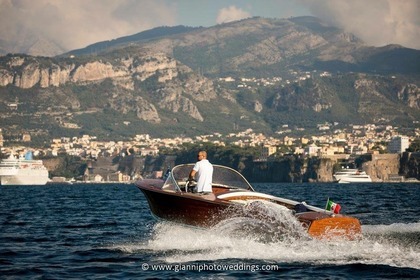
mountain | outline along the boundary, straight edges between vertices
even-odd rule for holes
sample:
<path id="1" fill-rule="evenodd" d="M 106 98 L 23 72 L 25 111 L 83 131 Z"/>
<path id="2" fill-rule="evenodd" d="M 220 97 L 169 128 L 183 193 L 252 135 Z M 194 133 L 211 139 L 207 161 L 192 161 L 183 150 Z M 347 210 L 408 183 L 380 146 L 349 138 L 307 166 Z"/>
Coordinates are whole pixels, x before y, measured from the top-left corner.
<path id="1" fill-rule="evenodd" d="M 174 27 L 162 27 L 90 46 L 51 58 L 25 55 L 7 55 L 0 58 L 0 108 L 3 132 L 6 136 L 26 132 L 41 138 L 88 134 L 111 139 L 118 139 L 145 132 L 155 136 L 197 135 L 216 132 L 227 133 L 248 128 L 270 134 L 287 124 L 291 127 L 315 129 L 318 123 L 337 122 L 344 124 L 355 123 L 378 123 L 409 126 L 420 119 L 419 61 L 420 51 L 393 45 L 377 48 L 368 46 L 355 36 L 312 17 L 301 17 L 286 19 L 252 18 L 206 28 Z"/>
<path id="2" fill-rule="evenodd" d="M 395 45 L 378 48 L 367 46 L 358 38 L 337 28 L 328 25 L 317 18 L 308 16 L 288 19 L 266 19 L 257 17 L 207 28 L 190 28 L 179 26 L 171 28 L 167 27 L 159 28 L 107 42 L 103 42 L 75 51 L 68 54 L 91 54 L 93 49 L 99 50 L 94 53 L 105 53 L 108 49 L 112 51 L 122 43 L 162 52 L 178 60 L 206 76 L 217 77 L 236 74 L 258 76 L 262 77 L 282 74 L 292 68 L 306 70 L 347 71 L 381 73 L 420 73 L 419 51 L 405 48 Z"/>
<path id="3" fill-rule="evenodd" d="M 114 49 L 135 42 L 146 42 L 155 39 L 167 37 L 172 35 L 185 33 L 190 32 L 194 30 L 200 29 L 200 27 L 196 27 L 176 26 L 173 27 L 163 26 L 144 31 L 133 35 L 122 37 L 112 40 L 104 41 L 93 44 L 81 49 L 71 51 L 63 55 L 88 55 L 97 54 L 110 49 Z"/>
<path id="4" fill-rule="evenodd" d="M 0 55 L 6 55 L 9 53 L 20 53 L 27 54 L 35 56 L 53 56 L 61 54 L 66 50 L 53 40 L 41 35 L 35 35 L 29 30 L 23 31 L 16 35 L 18 39 L 12 42 L 7 40 L 0 39 Z"/>

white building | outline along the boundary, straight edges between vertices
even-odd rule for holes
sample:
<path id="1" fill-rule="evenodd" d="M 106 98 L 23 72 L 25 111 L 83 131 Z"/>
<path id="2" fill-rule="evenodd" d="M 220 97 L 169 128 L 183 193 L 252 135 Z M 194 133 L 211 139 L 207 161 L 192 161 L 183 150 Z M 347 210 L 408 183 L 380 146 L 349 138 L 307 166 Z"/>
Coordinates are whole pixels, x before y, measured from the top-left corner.
<path id="1" fill-rule="evenodd" d="M 319 149 L 320 151 L 320 147 L 318 147 L 314 144 L 312 144 L 310 145 L 305 148 L 305 154 L 311 156 L 317 156 L 318 154 Z"/>
<path id="2" fill-rule="evenodd" d="M 409 137 L 405 136 L 394 136 L 389 143 L 388 148 L 389 153 L 402 153 L 406 151 L 406 150 L 409 146 Z"/>

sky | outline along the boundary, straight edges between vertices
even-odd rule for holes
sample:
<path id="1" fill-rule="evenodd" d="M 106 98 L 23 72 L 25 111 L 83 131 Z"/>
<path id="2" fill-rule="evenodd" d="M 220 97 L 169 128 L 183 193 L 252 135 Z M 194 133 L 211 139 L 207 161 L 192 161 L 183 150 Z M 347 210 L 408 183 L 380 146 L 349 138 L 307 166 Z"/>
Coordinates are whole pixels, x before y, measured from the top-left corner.
<path id="1" fill-rule="evenodd" d="M 81 48 L 100 41 L 110 40 L 120 37 L 130 35 L 159 26 L 174 26 L 179 25 L 207 27 L 223 23 L 255 16 L 270 18 L 284 18 L 309 15 L 318 17 L 334 25 L 354 34 L 370 45 L 379 47 L 389 44 L 399 44 L 405 47 L 420 49 L 420 0 L 0 0 L 0 40 L 11 42 L 19 42 L 22 38 L 22 33 L 54 40 L 66 50 Z"/>

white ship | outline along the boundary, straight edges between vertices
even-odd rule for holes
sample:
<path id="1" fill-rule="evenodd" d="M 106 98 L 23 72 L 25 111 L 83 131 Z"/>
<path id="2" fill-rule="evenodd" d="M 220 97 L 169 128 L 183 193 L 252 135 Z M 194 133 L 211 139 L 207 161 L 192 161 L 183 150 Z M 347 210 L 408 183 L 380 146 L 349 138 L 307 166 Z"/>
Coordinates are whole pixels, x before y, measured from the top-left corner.
<path id="1" fill-rule="evenodd" d="M 3 159 L 0 163 L 0 173 L 1 185 L 45 185 L 49 181 L 48 172 L 46 168 L 43 164 L 42 160 L 33 160 L 31 152 L 27 152 L 25 157 L 15 158 L 12 153 L 8 159 Z"/>
<path id="2" fill-rule="evenodd" d="M 371 177 L 365 172 L 357 169 L 342 169 L 341 171 L 335 172 L 333 176 L 335 180 L 339 183 L 361 183 L 372 182 L 372 181 Z"/>

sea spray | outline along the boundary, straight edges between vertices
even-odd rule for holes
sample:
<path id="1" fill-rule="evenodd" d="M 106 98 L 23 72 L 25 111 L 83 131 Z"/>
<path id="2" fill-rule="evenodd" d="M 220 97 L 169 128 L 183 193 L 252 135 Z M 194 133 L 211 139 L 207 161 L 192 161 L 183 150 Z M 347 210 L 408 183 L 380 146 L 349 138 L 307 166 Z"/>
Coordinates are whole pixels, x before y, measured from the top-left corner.
<path id="1" fill-rule="evenodd" d="M 259 242 L 271 242 L 284 241 L 288 239 L 304 238 L 308 238 L 308 236 L 298 220 L 296 219 L 291 210 L 281 205 L 265 200 L 251 200 L 242 206 L 242 215 L 224 220 L 214 227 L 211 230 L 223 235 L 252 239 Z"/>
<path id="2" fill-rule="evenodd" d="M 258 231 L 245 235 L 237 234 L 240 230 L 240 226 L 247 218 L 239 218 L 235 220 L 231 220 L 209 230 L 186 226 L 169 222 L 157 222 L 152 229 L 152 234 L 142 241 L 132 241 L 113 245 L 105 248 L 114 251 L 119 251 L 128 254 L 141 255 L 146 254 L 154 256 L 155 261 L 167 263 L 177 263 L 214 262 L 220 260 L 231 262 L 237 259 L 246 260 L 250 263 L 268 262 L 273 263 L 302 263 L 318 265 L 347 265 L 351 264 L 384 265 L 395 267 L 403 267 L 419 269 L 420 250 L 418 244 L 411 240 L 408 244 L 403 241 L 418 233 L 418 224 L 378 225 L 363 226 L 363 230 L 369 233 L 365 235 L 363 239 L 355 241 L 341 240 L 322 240 L 306 238 L 297 238 L 292 235 L 284 235 L 276 241 L 266 240 L 258 235 Z M 394 233 L 399 232 L 399 237 Z M 374 231 L 380 233 L 375 235 Z"/>

